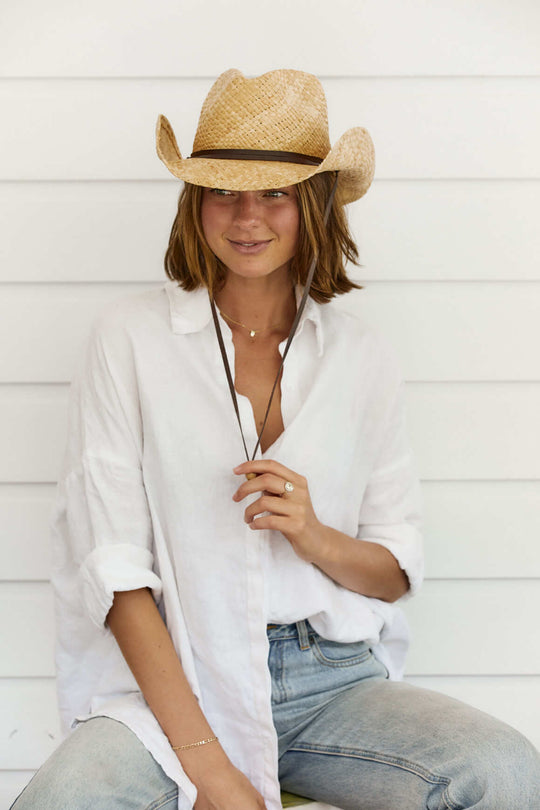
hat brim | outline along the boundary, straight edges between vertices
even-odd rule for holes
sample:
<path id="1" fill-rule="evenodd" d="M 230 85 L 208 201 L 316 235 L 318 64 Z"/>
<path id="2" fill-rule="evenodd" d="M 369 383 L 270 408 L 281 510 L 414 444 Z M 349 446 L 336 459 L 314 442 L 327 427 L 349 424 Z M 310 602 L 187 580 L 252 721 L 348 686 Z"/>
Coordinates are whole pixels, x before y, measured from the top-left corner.
<path id="1" fill-rule="evenodd" d="M 157 154 L 170 172 L 177 178 L 196 185 L 231 190 L 252 190 L 283 187 L 301 182 L 321 172 L 338 171 L 339 175 L 337 192 L 340 202 L 344 204 L 357 200 L 366 193 L 373 179 L 375 163 L 373 142 L 366 129 L 359 127 L 347 130 L 335 144 L 321 164 L 317 166 L 275 161 L 243 160 L 228 160 L 209 158 L 182 158 L 173 130 L 167 118 L 160 114 L 156 127 L 156 144 Z"/>

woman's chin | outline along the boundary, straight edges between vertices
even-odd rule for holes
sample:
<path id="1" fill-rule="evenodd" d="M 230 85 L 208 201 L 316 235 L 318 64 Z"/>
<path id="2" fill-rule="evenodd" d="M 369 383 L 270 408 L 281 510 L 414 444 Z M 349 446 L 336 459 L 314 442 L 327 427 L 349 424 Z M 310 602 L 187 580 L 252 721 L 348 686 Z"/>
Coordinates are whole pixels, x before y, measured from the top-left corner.
<path id="1" fill-rule="evenodd" d="M 277 266 L 269 263 L 255 262 L 244 263 L 238 262 L 231 262 L 226 264 L 227 270 L 227 276 L 231 275 L 239 280 L 243 279 L 247 281 L 270 279 L 281 277 L 288 278 L 289 262 Z"/>

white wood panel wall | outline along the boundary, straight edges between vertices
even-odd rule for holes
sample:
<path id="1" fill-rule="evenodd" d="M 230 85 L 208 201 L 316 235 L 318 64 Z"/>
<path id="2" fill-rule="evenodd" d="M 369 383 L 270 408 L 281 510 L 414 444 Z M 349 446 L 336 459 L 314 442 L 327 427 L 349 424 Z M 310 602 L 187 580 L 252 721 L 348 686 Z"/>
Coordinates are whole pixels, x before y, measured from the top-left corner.
<path id="1" fill-rule="evenodd" d="M 305 69 L 321 75 L 328 97 L 333 140 L 348 126 L 366 125 L 376 145 L 377 175 L 369 194 L 350 210 L 363 267 L 354 271 L 366 288 L 341 301 L 389 336 L 399 352 L 408 386 L 409 426 L 425 494 L 427 578 L 423 593 L 406 605 L 414 637 L 408 668 L 409 681 L 461 698 L 516 726 L 540 747 L 540 551 L 540 317 L 540 7 L 537 3 L 482 0 L 388 0 L 334 0 L 333 4 L 303 0 L 214 0 L 202 4 L 195 0 L 94 0 L 89 11 L 63 0 L 21 0 L 1 9 L 0 30 L 0 464 L 0 606 L 0 806 L 6 807 L 60 739 L 54 688 L 53 637 L 48 520 L 63 448 L 69 380 L 92 318 L 108 299 L 163 282 L 162 259 L 179 189 L 154 154 L 154 124 L 160 111 L 173 121 L 183 153 L 189 153 L 201 102 L 216 74 L 233 65 L 251 76 L 279 66 Z"/>

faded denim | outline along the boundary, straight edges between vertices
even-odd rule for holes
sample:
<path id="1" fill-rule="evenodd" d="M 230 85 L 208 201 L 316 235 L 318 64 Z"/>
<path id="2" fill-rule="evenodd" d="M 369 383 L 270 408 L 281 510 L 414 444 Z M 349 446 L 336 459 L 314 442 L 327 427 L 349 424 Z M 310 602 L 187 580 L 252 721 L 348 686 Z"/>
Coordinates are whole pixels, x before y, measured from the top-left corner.
<path id="1" fill-rule="evenodd" d="M 306 621 L 267 630 L 271 645 L 269 660 L 273 678 L 273 716 L 279 739 L 279 776 L 283 789 L 351 810 L 540 810 L 540 756 L 531 743 L 513 728 L 465 704 L 435 692 L 388 680 L 384 666 L 376 660 L 365 641 L 346 645 L 322 639 Z"/>
<path id="2" fill-rule="evenodd" d="M 435 692 L 388 680 L 386 668 L 375 658 L 366 642 L 342 644 L 321 638 L 305 620 L 294 624 L 268 627 L 269 665 L 272 675 L 272 703 L 274 724 L 278 733 L 280 782 L 285 790 L 350 810 L 540 810 L 540 756 L 528 740 L 513 728 L 465 704 Z M 110 718 L 95 718 L 81 725 L 46 762 L 15 803 L 12 810 L 175 810 L 178 790 L 130 730 Z"/>

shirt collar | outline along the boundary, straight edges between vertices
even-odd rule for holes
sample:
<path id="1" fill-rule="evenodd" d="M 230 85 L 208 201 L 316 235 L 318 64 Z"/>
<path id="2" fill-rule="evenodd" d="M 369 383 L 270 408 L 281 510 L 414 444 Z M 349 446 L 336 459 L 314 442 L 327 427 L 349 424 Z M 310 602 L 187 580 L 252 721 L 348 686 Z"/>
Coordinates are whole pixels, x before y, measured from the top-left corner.
<path id="1" fill-rule="evenodd" d="M 187 292 L 181 288 L 176 280 L 170 280 L 165 283 L 165 288 L 168 296 L 172 331 L 176 334 L 186 334 L 201 331 L 209 324 L 212 318 L 210 303 L 206 288 L 200 288 L 191 292 Z M 324 339 L 321 315 L 321 305 L 317 304 L 312 298 L 308 297 L 295 337 L 301 332 L 307 320 L 314 324 L 317 342 L 318 356 L 322 355 L 324 347 Z M 299 305 L 303 292 L 303 287 L 296 284 L 295 293 L 297 306 Z"/>

